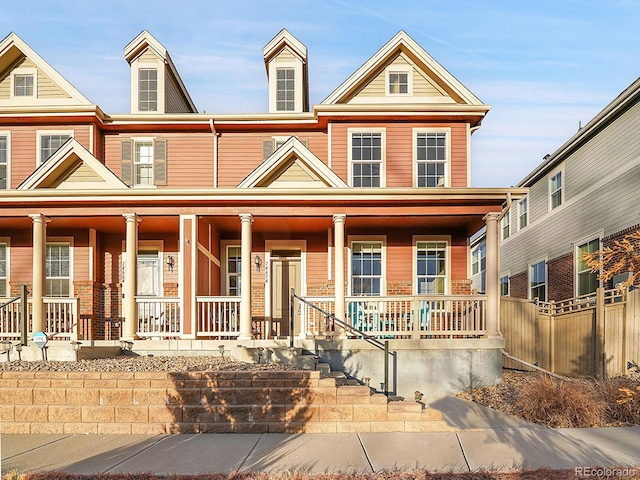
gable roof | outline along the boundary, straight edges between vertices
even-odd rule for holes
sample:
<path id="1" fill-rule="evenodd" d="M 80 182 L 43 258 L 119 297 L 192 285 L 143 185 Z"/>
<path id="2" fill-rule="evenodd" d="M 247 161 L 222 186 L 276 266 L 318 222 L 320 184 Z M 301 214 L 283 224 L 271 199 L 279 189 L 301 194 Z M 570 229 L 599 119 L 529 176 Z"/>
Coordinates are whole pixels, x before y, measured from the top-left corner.
<path id="1" fill-rule="evenodd" d="M 29 59 L 37 68 L 41 70 L 62 89 L 68 94 L 73 103 L 83 105 L 92 105 L 92 103 L 38 54 L 25 42 L 16 34 L 12 32 L 0 42 L 0 71 L 3 71 L 7 68 L 22 55 Z M 59 102 L 62 99 L 55 99 Z"/>
<path id="2" fill-rule="evenodd" d="M 289 47 L 294 54 L 300 57 L 300 59 L 305 63 L 307 59 L 307 47 L 303 44 L 287 30 L 284 27 L 273 39 L 268 42 L 263 49 L 263 53 L 265 64 L 267 64 L 273 55 L 277 54 L 285 45 Z"/>
<path id="3" fill-rule="evenodd" d="M 44 162 L 26 179 L 18 186 L 17 190 L 30 190 L 42 188 L 82 189 L 128 189 L 129 187 L 118 177 L 87 150 L 74 138 L 70 138 L 48 159 Z"/>
<path id="4" fill-rule="evenodd" d="M 404 31 L 400 31 L 325 99 L 321 104 L 336 104 L 343 103 L 356 91 L 367 82 L 375 71 L 399 53 L 408 53 L 417 60 L 421 67 L 425 68 L 433 79 L 450 95 L 459 103 L 470 105 L 485 105 L 478 98 L 432 57 Z"/>
<path id="5" fill-rule="evenodd" d="M 147 30 L 143 30 L 140 34 L 133 39 L 124 49 L 125 60 L 130 64 L 140 53 L 149 48 L 155 52 L 157 56 L 161 58 L 168 67 L 172 75 L 176 81 L 182 94 L 187 102 L 193 113 L 197 113 L 198 111 L 185 86 L 166 48 L 154 37 Z"/>
<path id="6" fill-rule="evenodd" d="M 286 142 L 266 159 L 236 187 L 241 188 L 266 187 L 278 179 L 283 173 L 293 165 L 303 170 L 308 174 L 309 178 L 322 183 L 325 187 L 348 188 L 347 184 L 315 155 L 299 140 L 295 137 L 290 137 Z"/>

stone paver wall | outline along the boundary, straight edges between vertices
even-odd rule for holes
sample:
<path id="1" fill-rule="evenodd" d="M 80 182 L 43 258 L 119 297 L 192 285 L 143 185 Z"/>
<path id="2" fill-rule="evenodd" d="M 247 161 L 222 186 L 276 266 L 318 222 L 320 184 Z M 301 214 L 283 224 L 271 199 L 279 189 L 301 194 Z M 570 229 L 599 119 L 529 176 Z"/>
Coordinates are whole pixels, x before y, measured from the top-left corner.
<path id="1" fill-rule="evenodd" d="M 372 393 L 367 386 L 337 386 L 333 378 L 321 378 L 318 371 L 160 372 L 7 372 L 0 372 L 0 433 L 25 434 L 32 433 L 83 434 L 245 433 L 315 433 L 433 431 L 449 430 L 440 413 L 412 400 L 387 402 L 387 396 Z"/>

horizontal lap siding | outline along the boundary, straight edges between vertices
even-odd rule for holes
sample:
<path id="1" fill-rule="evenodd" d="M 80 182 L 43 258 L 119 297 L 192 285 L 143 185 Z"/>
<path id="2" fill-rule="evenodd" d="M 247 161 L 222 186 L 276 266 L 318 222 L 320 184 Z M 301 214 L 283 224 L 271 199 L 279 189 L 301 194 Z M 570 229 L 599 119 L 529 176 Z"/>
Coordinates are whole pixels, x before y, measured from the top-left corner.
<path id="1" fill-rule="evenodd" d="M 307 243 L 306 266 L 307 283 L 317 284 L 326 282 L 328 279 L 328 253 L 327 236 L 315 235 L 311 237 L 307 237 Z M 332 264 L 334 260 L 332 256 Z"/>
<path id="2" fill-rule="evenodd" d="M 32 281 L 32 270 L 33 260 L 31 231 L 25 231 L 19 233 L 11 234 L 10 241 L 10 282 L 25 281 Z"/>
<path id="3" fill-rule="evenodd" d="M 374 131 L 384 129 L 386 133 L 386 148 L 385 155 L 386 187 L 410 187 L 414 185 L 413 177 L 414 173 L 413 128 L 451 128 L 451 187 L 467 187 L 467 128 L 465 123 L 338 123 L 332 124 L 332 168 L 347 183 L 349 175 L 348 166 L 348 132 L 350 128 L 359 129 L 370 129 Z"/>
<path id="4" fill-rule="evenodd" d="M 34 172 L 37 166 L 37 152 L 39 148 L 37 144 L 37 131 L 45 133 L 47 130 L 56 132 L 59 131 L 74 131 L 74 138 L 82 145 L 90 151 L 89 140 L 90 136 L 89 132 L 91 127 L 84 125 L 60 125 L 53 127 L 25 126 L 16 126 L 6 129 L 11 131 L 11 188 L 15 188 Z"/>
<path id="5" fill-rule="evenodd" d="M 323 163 L 327 164 L 327 135 L 322 132 L 272 132 L 228 133 L 224 132 L 219 138 L 218 149 L 218 185 L 223 188 L 232 188 L 238 184 L 263 162 L 263 141 L 271 140 L 275 137 L 282 137 L 286 138 L 295 135 L 301 140 L 308 140 L 308 147 Z"/>

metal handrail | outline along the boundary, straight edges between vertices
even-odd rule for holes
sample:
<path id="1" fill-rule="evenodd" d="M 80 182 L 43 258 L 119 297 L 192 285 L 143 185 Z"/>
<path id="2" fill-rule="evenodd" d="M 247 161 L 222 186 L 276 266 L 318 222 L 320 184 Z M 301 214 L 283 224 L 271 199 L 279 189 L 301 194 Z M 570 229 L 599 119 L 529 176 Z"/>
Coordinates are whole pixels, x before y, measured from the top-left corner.
<path id="1" fill-rule="evenodd" d="M 1 305 L 0 304 L 0 308 L 4 308 L 4 307 L 9 305 L 19 300 L 20 300 L 21 297 L 19 296 L 17 297 L 15 297 L 6 302 Z"/>
<path id="2" fill-rule="evenodd" d="M 291 295 L 292 299 L 291 304 L 291 310 L 293 310 L 293 298 L 309 306 L 325 316 L 327 320 L 331 319 L 341 327 L 346 330 L 357 335 L 370 344 L 381 350 L 385 353 L 384 365 L 385 395 L 389 395 L 389 355 L 391 355 L 395 360 L 396 352 L 389 352 L 389 341 L 385 339 L 384 343 L 373 337 L 348 324 L 343 320 L 336 317 L 335 314 L 327 312 L 306 300 L 295 293 L 294 289 L 291 289 Z"/>

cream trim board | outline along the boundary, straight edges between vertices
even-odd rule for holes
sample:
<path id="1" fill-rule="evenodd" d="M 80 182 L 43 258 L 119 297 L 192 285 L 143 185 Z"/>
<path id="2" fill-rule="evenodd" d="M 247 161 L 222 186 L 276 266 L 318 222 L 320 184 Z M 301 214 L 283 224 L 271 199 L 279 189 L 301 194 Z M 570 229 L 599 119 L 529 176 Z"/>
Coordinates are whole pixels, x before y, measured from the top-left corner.
<path id="1" fill-rule="evenodd" d="M 51 237 L 47 236 L 45 244 L 45 248 L 50 245 L 69 245 L 69 283 L 69 298 L 74 297 L 75 264 L 75 257 L 74 236 L 53 236 Z M 44 289 L 46 290 L 46 284 Z M 46 295 L 46 291 L 44 292 Z M 45 262 L 46 264 L 46 257 Z"/>
<path id="2" fill-rule="evenodd" d="M 451 138 L 452 136 L 450 127 L 434 128 L 416 127 L 412 129 L 412 153 L 413 185 L 414 188 L 436 188 L 451 187 Z M 418 187 L 418 178 L 417 139 L 419 134 L 429 134 L 432 133 L 446 133 L 446 149 L 445 172 L 445 183 L 443 187 Z M 427 164 L 431 162 L 423 162 Z"/>
<path id="3" fill-rule="evenodd" d="M 548 213 L 561 207 L 565 204 L 566 190 L 566 184 L 565 167 L 564 162 L 553 170 L 547 175 L 547 181 L 548 191 L 547 195 L 548 207 Z M 558 173 L 560 173 L 560 204 L 555 207 L 556 208 L 552 207 L 552 196 L 554 192 L 552 189 L 552 182 Z"/>
<path id="4" fill-rule="evenodd" d="M 10 85 L 10 97 L 14 102 L 23 101 L 29 102 L 37 100 L 38 96 L 38 72 L 37 68 L 31 67 L 18 67 L 11 72 Z M 15 75 L 31 75 L 33 78 L 33 94 L 28 96 L 15 96 Z"/>
<path id="5" fill-rule="evenodd" d="M 420 242 L 446 242 L 446 273 L 445 290 L 444 295 L 449 295 L 451 291 L 451 236 L 445 235 L 436 236 L 428 235 L 414 235 L 412 238 L 412 289 L 413 295 L 418 295 L 417 267 L 418 253 L 417 244 Z"/>
<path id="6" fill-rule="evenodd" d="M 578 273 L 579 275 L 578 266 L 579 259 L 578 256 L 578 248 L 581 246 L 594 240 L 598 240 L 598 250 L 601 250 L 603 246 L 604 230 L 600 230 L 600 231 L 584 237 L 576 241 L 572 242 L 573 262 L 573 269 L 574 295 L 579 297 L 578 288 L 579 290 Z M 600 278 L 602 271 L 598 272 L 598 287 L 602 287 L 602 282 Z"/>
<path id="7" fill-rule="evenodd" d="M 530 301 L 534 299 L 531 297 L 531 267 L 540 263 L 544 261 L 545 291 L 545 298 L 538 300 L 546 302 L 548 298 L 549 283 L 548 272 L 548 255 L 538 258 L 533 261 L 527 263 L 527 297 Z"/>
<path id="8" fill-rule="evenodd" d="M 72 138 L 75 138 L 75 130 L 37 130 L 36 133 L 36 168 L 40 166 L 44 161 L 41 157 L 42 144 L 42 138 L 47 136 L 60 135 L 66 135 Z"/>
<path id="9" fill-rule="evenodd" d="M 386 128 L 373 128 L 360 127 L 356 128 L 347 128 L 347 134 L 348 138 L 347 141 L 348 173 L 348 186 L 353 188 L 353 158 L 352 160 L 353 152 L 353 134 L 367 133 L 370 134 L 380 134 L 381 138 L 380 187 L 386 187 Z M 360 189 L 365 187 L 356 187 Z"/>
<path id="10" fill-rule="evenodd" d="M 381 243 L 381 275 L 380 296 L 385 296 L 387 291 L 387 264 L 386 260 L 387 254 L 387 235 L 349 235 L 347 238 L 347 244 L 346 244 L 348 252 L 347 260 L 348 264 L 347 273 L 347 289 L 349 295 L 353 295 L 352 284 L 352 247 L 353 243 Z"/>
<path id="11" fill-rule="evenodd" d="M 4 277 L 5 285 L 6 296 L 1 298 L 10 298 L 10 286 L 11 264 L 10 266 L 11 260 L 11 247 L 10 243 L 11 241 L 10 237 L 0 237 L 0 245 L 5 245 L 5 253 L 6 257 L 5 264 L 6 276 Z"/>
<path id="12" fill-rule="evenodd" d="M 385 68 L 385 96 L 394 98 L 401 97 L 413 96 L 413 71 L 414 69 L 412 64 L 403 66 L 397 65 L 390 65 Z M 390 90 L 391 83 L 390 82 L 390 74 L 407 74 L 407 93 L 391 93 Z M 406 61 L 410 62 L 405 55 L 401 55 Z"/>
<path id="13" fill-rule="evenodd" d="M 6 137 L 6 180 L 7 184 L 6 189 L 9 190 L 11 189 L 11 163 L 12 165 L 11 158 L 11 131 L 0 131 L 0 137 Z"/>

